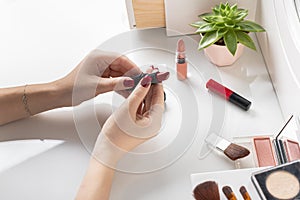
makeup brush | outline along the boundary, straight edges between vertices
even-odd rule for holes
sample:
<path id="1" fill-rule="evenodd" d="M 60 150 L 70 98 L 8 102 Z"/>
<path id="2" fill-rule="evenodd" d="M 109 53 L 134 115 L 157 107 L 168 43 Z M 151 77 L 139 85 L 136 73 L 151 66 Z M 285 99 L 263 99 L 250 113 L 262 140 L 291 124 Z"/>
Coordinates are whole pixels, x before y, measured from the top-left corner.
<path id="1" fill-rule="evenodd" d="M 236 160 L 247 156 L 250 154 L 250 151 L 246 148 L 236 144 L 232 143 L 225 139 L 213 133 L 212 133 L 208 135 L 205 140 L 209 145 L 223 152 L 224 152 L 225 155 L 232 160 Z"/>
<path id="2" fill-rule="evenodd" d="M 240 190 L 239 190 L 241 194 L 242 195 L 244 200 L 251 200 L 250 196 L 245 187 L 243 186 L 241 186 Z"/>
<path id="3" fill-rule="evenodd" d="M 237 200 L 237 199 L 231 188 L 228 186 L 224 186 L 222 189 L 223 193 L 224 193 L 228 200 Z"/>
<path id="4" fill-rule="evenodd" d="M 208 181 L 197 185 L 194 189 L 193 194 L 194 192 L 194 198 L 197 200 L 220 200 L 219 192 L 217 183 L 213 181 Z"/>

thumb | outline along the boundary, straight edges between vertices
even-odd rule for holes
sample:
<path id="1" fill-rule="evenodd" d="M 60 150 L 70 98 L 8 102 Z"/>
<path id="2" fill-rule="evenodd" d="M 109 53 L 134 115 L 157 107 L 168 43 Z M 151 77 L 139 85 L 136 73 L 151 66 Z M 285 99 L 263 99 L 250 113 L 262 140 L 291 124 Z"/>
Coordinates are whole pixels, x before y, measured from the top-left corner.
<path id="1" fill-rule="evenodd" d="M 100 78 L 97 89 L 99 93 L 103 93 L 111 91 L 116 91 L 128 89 L 133 87 L 134 85 L 134 80 L 129 77 L 117 77 L 113 78 Z"/>
<path id="2" fill-rule="evenodd" d="M 147 75 L 142 79 L 138 85 L 133 91 L 128 98 L 129 107 L 129 111 L 131 115 L 132 116 L 136 116 L 137 111 L 140 105 L 144 100 L 150 88 L 151 83 L 152 79 L 151 76 Z"/>

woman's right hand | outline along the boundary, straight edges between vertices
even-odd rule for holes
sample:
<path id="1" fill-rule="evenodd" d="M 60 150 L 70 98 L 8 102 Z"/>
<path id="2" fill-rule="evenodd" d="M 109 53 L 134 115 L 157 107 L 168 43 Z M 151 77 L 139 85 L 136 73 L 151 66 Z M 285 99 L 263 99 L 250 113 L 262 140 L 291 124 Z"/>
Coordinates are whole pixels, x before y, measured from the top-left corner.
<path id="1" fill-rule="evenodd" d="M 142 79 L 138 85 L 124 102 L 107 120 L 102 128 L 95 145 L 87 172 L 82 182 L 76 199 L 81 200 L 109 199 L 109 195 L 115 170 L 114 169 L 117 163 L 123 155 L 149 139 L 157 135 L 161 127 L 162 117 L 164 109 L 164 95 L 162 83 L 151 85 L 151 76 L 147 76 Z M 150 74 L 153 69 L 146 71 Z"/>
<path id="2" fill-rule="evenodd" d="M 164 109 L 164 93 L 162 84 L 151 85 L 151 76 L 145 76 L 140 82 L 139 84 L 125 101 L 108 119 L 105 123 L 100 134 L 99 135 L 93 151 L 93 155 L 95 159 L 111 166 L 115 164 L 123 155 L 149 139 L 157 135 L 161 127 L 162 116 Z"/>

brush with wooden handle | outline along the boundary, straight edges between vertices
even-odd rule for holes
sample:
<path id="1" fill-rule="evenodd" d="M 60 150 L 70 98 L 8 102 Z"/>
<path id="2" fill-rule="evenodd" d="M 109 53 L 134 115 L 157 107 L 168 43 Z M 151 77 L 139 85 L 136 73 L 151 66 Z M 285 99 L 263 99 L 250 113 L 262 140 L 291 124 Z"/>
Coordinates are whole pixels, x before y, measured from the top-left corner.
<path id="1" fill-rule="evenodd" d="M 241 186 L 240 190 L 239 190 L 244 199 L 245 200 L 251 200 L 251 198 L 245 187 L 246 186 Z"/>
<path id="2" fill-rule="evenodd" d="M 223 192 L 228 200 L 237 200 L 237 199 L 234 193 L 231 188 L 232 187 L 226 186 L 225 185 L 222 189 Z"/>

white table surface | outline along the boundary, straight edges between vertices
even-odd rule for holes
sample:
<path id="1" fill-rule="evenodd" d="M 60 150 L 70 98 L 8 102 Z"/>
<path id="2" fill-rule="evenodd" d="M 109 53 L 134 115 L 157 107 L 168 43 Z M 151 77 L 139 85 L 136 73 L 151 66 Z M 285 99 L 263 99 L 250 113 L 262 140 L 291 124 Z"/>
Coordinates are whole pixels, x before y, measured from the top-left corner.
<path id="1" fill-rule="evenodd" d="M 81 1 L 75 1 L 73 9 L 68 9 L 70 2 L 62 1 L 41 2 L 32 0 L 27 2 L 15 1 L 0 1 L 0 19 L 4 24 L 0 29 L 6 31 L 0 33 L 0 54 L 0 68 L 1 72 L 0 85 L 2 87 L 50 81 L 65 74 L 75 66 L 89 50 L 99 45 L 104 49 L 124 52 L 139 65 L 154 63 L 170 63 L 175 61 L 169 57 L 172 52 L 165 52 L 161 54 L 159 49 L 166 49 L 174 52 L 177 38 L 167 38 L 164 29 L 154 29 L 125 32 L 105 42 L 111 35 L 115 35 L 126 30 L 126 23 L 122 17 L 123 7 L 115 7 L 116 1 L 102 5 L 100 1 L 92 1 L 88 3 Z M 162 169 L 153 172 L 137 174 L 117 172 L 115 178 L 110 198 L 115 200 L 128 199 L 192 199 L 192 187 L 190 181 L 190 175 L 194 173 L 223 170 L 235 168 L 233 163 L 217 154 L 212 153 L 201 161 L 198 157 L 205 136 L 210 128 L 211 120 L 216 113 L 212 113 L 212 97 L 204 88 L 205 81 L 210 73 L 215 79 L 220 78 L 222 82 L 252 101 L 251 111 L 246 112 L 227 102 L 223 103 L 224 107 L 224 119 L 221 119 L 221 134 L 229 138 L 248 135 L 268 134 L 277 132 L 283 122 L 280 109 L 260 51 L 256 52 L 246 49 L 240 60 L 230 67 L 217 68 L 206 60 L 202 52 L 196 52 L 188 45 L 189 59 L 198 70 L 195 74 L 192 67 L 188 69 L 194 72 L 189 75 L 190 89 L 199 88 L 199 91 L 193 91 L 198 102 L 199 125 L 191 144 L 179 159 Z M 52 199 L 73 199 L 86 169 L 89 156 L 88 152 L 79 137 L 74 121 L 73 110 L 64 108 L 44 113 L 37 116 L 0 127 L 0 199 L 10 200 L 25 199 Z M 89 123 L 93 116 L 85 110 L 85 105 L 79 107 L 83 112 L 79 119 L 83 123 Z M 109 9 L 119 13 L 119 17 L 112 18 L 110 23 L 104 15 L 111 16 Z M 175 82 L 167 82 L 171 93 L 174 86 Z M 96 98 L 94 103 L 98 104 L 102 99 Z M 123 28 L 116 26 L 116 24 L 124 24 Z M 176 93 L 167 100 L 177 97 Z M 136 166 L 142 166 L 142 159 Z M 193 41 L 187 38 L 188 42 L 193 45 Z M 216 98 L 216 101 L 224 102 L 223 100 Z M 144 47 L 135 51 L 127 51 Z M 181 82 L 179 88 L 184 87 Z M 94 134 L 89 137 L 94 139 Z M 183 102 L 187 100 L 178 100 Z"/>

